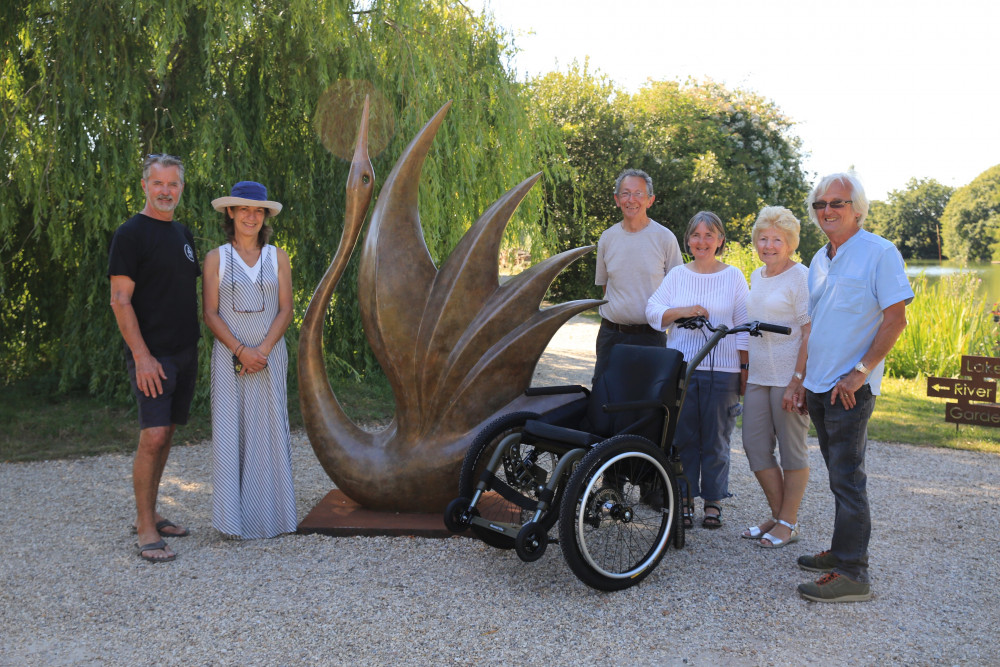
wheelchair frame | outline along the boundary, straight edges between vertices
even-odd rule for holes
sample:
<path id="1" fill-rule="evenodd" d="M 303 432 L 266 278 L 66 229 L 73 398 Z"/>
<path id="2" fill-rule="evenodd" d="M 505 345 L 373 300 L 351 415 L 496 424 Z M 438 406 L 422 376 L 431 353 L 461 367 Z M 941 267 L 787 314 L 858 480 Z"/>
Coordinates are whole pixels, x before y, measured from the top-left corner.
<path id="1" fill-rule="evenodd" d="M 569 568 L 587 585 L 603 591 L 621 590 L 637 584 L 655 569 L 672 540 L 676 549 L 685 546 L 685 531 L 681 517 L 678 478 L 684 474 L 672 438 L 692 372 L 724 336 L 744 332 L 757 336 L 763 331 L 789 334 L 789 328 L 754 321 L 731 328 L 711 326 L 703 317 L 680 321 L 676 325 L 708 329 L 714 333 L 690 363 L 680 362 L 676 375 L 670 379 L 676 389 L 672 406 L 655 399 L 602 405 L 605 413 L 660 410 L 664 415 L 658 443 L 628 430 L 607 437 L 570 430 L 575 435 L 589 436 L 594 442 L 576 443 L 546 439 L 543 419 L 564 408 L 541 415 L 521 411 L 500 417 L 483 428 L 464 457 L 458 495 L 448 506 L 443 520 L 450 531 L 462 532 L 468 529 L 490 546 L 514 550 L 525 563 L 540 559 L 550 541 L 547 533 L 558 522 L 559 543 Z M 584 386 L 528 388 L 527 395 L 581 392 L 588 402 L 592 396 Z M 578 415 L 556 415 L 556 421 L 565 421 Z M 485 468 L 481 460 L 492 446 Z M 555 424 L 557 434 L 566 427 Z M 531 433 L 533 427 L 544 434 Z"/>

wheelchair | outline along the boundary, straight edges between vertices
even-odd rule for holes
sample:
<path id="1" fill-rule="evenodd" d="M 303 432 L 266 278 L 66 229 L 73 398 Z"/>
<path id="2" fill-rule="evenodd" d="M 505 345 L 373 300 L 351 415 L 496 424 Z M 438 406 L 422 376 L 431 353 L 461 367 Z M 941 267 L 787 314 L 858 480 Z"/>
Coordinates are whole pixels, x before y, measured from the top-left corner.
<path id="1" fill-rule="evenodd" d="M 712 327 L 703 316 L 680 321 L 675 325 L 709 329 L 713 334 L 691 362 L 686 364 L 679 350 L 618 344 L 611 350 L 609 368 L 591 390 L 581 386 L 528 388 L 527 395 L 580 393 L 580 397 L 544 414 L 517 412 L 499 417 L 479 432 L 466 454 L 459 479 L 459 496 L 449 503 L 444 516 L 445 526 L 455 534 L 470 530 L 475 537 L 498 549 L 513 549 L 520 559 L 529 563 L 541 558 L 551 540 L 549 534 L 558 522 L 558 541 L 568 566 L 584 584 L 602 591 L 622 590 L 638 584 L 658 566 L 671 542 L 678 549 L 685 545 L 678 481 L 684 474 L 672 439 L 691 373 L 725 336 L 746 331 L 758 337 L 762 331 L 789 334 L 789 328 L 757 322 L 731 327 Z"/>

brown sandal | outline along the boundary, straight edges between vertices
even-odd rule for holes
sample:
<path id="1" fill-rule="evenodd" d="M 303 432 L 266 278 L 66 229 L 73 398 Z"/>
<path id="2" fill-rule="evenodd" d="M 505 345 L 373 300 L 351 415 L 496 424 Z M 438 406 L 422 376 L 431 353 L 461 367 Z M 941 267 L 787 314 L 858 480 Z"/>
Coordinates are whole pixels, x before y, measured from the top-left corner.
<path id="1" fill-rule="evenodd" d="M 702 523 L 702 527 L 708 529 L 716 529 L 722 527 L 722 508 L 719 504 L 712 502 L 707 502 L 703 505 L 705 510 L 714 509 L 718 511 L 718 515 L 705 514 Z"/>

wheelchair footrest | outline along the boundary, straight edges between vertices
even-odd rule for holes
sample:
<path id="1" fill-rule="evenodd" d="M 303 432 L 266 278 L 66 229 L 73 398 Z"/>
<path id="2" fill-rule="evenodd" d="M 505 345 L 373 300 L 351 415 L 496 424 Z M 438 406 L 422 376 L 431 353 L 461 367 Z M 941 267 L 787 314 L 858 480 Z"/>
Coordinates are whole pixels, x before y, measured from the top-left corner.
<path id="1" fill-rule="evenodd" d="M 479 516 L 473 516 L 470 522 L 471 525 L 476 525 L 494 532 L 508 536 L 512 539 L 516 537 L 522 526 L 518 524 L 490 520 Z"/>

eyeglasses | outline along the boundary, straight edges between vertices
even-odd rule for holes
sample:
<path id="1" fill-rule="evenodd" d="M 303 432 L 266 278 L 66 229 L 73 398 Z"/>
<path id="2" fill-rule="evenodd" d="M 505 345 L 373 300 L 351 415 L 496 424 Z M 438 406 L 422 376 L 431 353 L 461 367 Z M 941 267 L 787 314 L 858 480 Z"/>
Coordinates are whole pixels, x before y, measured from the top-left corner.
<path id="1" fill-rule="evenodd" d="M 623 200 L 629 199 L 644 200 L 647 195 L 645 192 L 640 191 L 634 192 L 624 191 L 617 194 L 618 197 Z"/>
<path id="2" fill-rule="evenodd" d="M 258 269 L 258 278 L 256 283 L 259 289 L 261 297 L 261 306 L 259 310 L 240 310 L 235 307 L 236 286 L 235 275 L 235 267 L 233 262 L 232 249 L 232 244 L 229 244 L 229 269 L 231 277 L 231 285 L 232 309 L 234 313 L 249 314 L 261 313 L 264 311 L 265 299 L 265 295 L 263 285 L 263 264 Z M 259 262 L 263 261 L 263 250 L 260 256 Z"/>
<path id="3" fill-rule="evenodd" d="M 820 200 L 812 203 L 812 208 L 817 211 L 823 210 L 828 206 L 833 209 L 841 209 L 846 205 L 852 203 L 852 200 L 835 200 L 828 202 Z"/>

